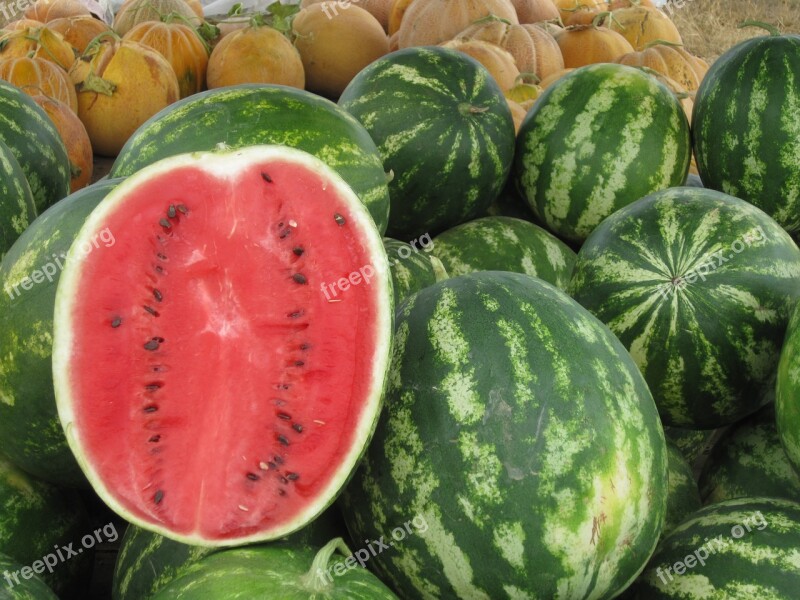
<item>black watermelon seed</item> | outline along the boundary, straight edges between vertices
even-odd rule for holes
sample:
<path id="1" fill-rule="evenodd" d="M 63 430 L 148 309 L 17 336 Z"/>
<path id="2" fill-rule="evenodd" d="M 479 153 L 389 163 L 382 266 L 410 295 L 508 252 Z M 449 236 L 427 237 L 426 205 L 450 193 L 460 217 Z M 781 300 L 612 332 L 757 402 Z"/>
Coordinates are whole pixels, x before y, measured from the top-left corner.
<path id="1" fill-rule="evenodd" d="M 277 438 L 280 444 L 287 446 L 289 445 L 289 441 L 286 437 L 282 435 L 278 435 Z"/>
<path id="2" fill-rule="evenodd" d="M 259 476 L 254 473 L 251 472 L 246 475 L 248 479 L 253 481 L 257 481 L 261 478 Z"/>
<path id="3" fill-rule="evenodd" d="M 162 435 L 158 434 L 150 437 L 148 441 L 151 443 L 158 443 L 160 440 Z"/>
<path id="4" fill-rule="evenodd" d="M 285 496 L 286 494 L 285 490 L 281 488 L 278 489 L 278 494 L 282 496 Z"/>
<path id="5" fill-rule="evenodd" d="M 148 391 L 155 391 L 161 388 L 163 384 L 157 383 L 153 383 L 145 386 L 145 390 Z"/>
<path id="6" fill-rule="evenodd" d="M 293 279 L 296 283 L 301 284 L 307 284 L 307 280 L 305 276 L 300 273 L 297 273 L 293 275 Z"/>
<path id="7" fill-rule="evenodd" d="M 305 364 L 304 361 L 298 361 L 300 360 L 296 361 L 295 362 L 295 366 L 299 367 L 304 365 Z"/>
<path id="8" fill-rule="evenodd" d="M 163 227 L 167 229 L 171 228 L 172 226 L 170 222 L 166 219 L 165 218 L 161 218 L 158 223 Z"/>
<path id="9" fill-rule="evenodd" d="M 291 420 L 291 416 L 289 414 L 282 412 L 278 412 L 277 415 L 279 419 L 287 420 Z"/>
<path id="10" fill-rule="evenodd" d="M 303 426 L 302 425 L 298 423 L 294 423 L 292 426 L 292 427 L 296 432 L 301 433 L 302 433 L 303 430 Z"/>
<path id="11" fill-rule="evenodd" d="M 299 475 L 295 473 L 287 473 L 286 478 L 287 479 L 291 481 L 295 481 L 299 479 Z"/>
<path id="12" fill-rule="evenodd" d="M 306 350 L 310 348 L 310 344 L 308 343 L 304 343 L 300 345 L 300 349 L 302 350 Z"/>
<path id="13" fill-rule="evenodd" d="M 163 499 L 164 495 L 164 494 L 163 490 L 158 490 L 154 495 L 153 499 L 155 503 L 156 504 L 160 504 Z"/>
<path id="14" fill-rule="evenodd" d="M 156 301 L 160 302 L 163 300 L 163 296 L 161 292 L 157 289 L 153 289 L 153 295 L 156 300 Z"/>
<path id="15" fill-rule="evenodd" d="M 157 350 L 159 346 L 159 342 L 155 339 L 151 339 L 151 340 L 144 344 L 144 349 L 151 351 Z"/>
<path id="16" fill-rule="evenodd" d="M 277 468 L 277 464 L 275 462 L 269 461 L 267 464 L 268 468 L 274 470 L 278 469 Z"/>
<path id="17" fill-rule="evenodd" d="M 168 260 L 166 255 L 165 255 L 162 253 L 158 253 L 157 256 L 160 260 L 164 261 Z"/>
<path id="18" fill-rule="evenodd" d="M 167 214 L 169 218 L 175 218 L 177 213 L 175 205 L 170 205 L 168 209 Z"/>
<path id="19" fill-rule="evenodd" d="M 304 253 L 304 248 L 298 246 L 298 247 L 293 248 L 293 253 L 297 256 L 302 256 Z"/>
<path id="20" fill-rule="evenodd" d="M 344 217 L 338 213 L 334 213 L 334 219 L 336 223 L 340 226 L 343 226 L 346 222 Z"/>
<path id="21" fill-rule="evenodd" d="M 280 239 L 284 239 L 290 235 L 291 231 L 291 229 L 290 228 L 286 228 L 281 232 L 279 237 Z"/>
<path id="22" fill-rule="evenodd" d="M 178 204 L 177 206 L 177 210 L 180 212 L 185 215 L 189 212 L 187 207 L 186 206 L 182 204 Z"/>
<path id="23" fill-rule="evenodd" d="M 111 323 L 112 328 L 116 328 L 120 326 L 122 322 L 122 319 L 119 317 L 114 318 Z"/>
<path id="24" fill-rule="evenodd" d="M 273 457 L 274 462 L 278 464 L 279 465 L 284 464 L 284 461 L 282 457 L 278 455 L 277 455 Z"/>
<path id="25" fill-rule="evenodd" d="M 149 313 L 154 316 L 159 316 L 159 314 L 156 310 L 151 307 L 147 305 L 144 305 L 143 307 L 145 311 Z"/>
<path id="26" fill-rule="evenodd" d="M 155 405 L 149 405 L 144 408 L 144 412 L 147 413 L 153 413 L 158 411 L 158 407 Z"/>
<path id="27" fill-rule="evenodd" d="M 155 267 L 154 265 L 154 270 L 159 273 L 163 273 L 164 271 L 162 266 L 156 265 Z"/>
<path id="28" fill-rule="evenodd" d="M 262 179 L 266 182 L 271 183 L 273 182 L 272 178 L 266 172 L 262 171 L 261 174 Z"/>
<path id="29" fill-rule="evenodd" d="M 290 313 L 288 316 L 290 318 L 298 318 L 304 315 L 304 311 L 301 310 Z"/>

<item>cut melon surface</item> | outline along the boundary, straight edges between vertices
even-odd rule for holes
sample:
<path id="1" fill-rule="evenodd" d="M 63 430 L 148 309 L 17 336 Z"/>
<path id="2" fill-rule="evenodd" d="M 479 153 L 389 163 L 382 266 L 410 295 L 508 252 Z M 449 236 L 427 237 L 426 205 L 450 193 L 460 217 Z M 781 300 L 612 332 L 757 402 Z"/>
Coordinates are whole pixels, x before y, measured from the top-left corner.
<path id="1" fill-rule="evenodd" d="M 121 183 L 91 214 L 71 248 L 56 295 L 53 366 L 59 416 L 72 449 L 97 493 L 123 518 L 177 540 L 200 545 L 231 545 L 278 538 L 302 527 L 332 503 L 367 445 L 379 412 L 391 348 L 392 292 L 385 250 L 371 217 L 345 181 L 310 154 L 280 146 L 258 146 L 238 151 L 174 156 L 146 168 Z"/>

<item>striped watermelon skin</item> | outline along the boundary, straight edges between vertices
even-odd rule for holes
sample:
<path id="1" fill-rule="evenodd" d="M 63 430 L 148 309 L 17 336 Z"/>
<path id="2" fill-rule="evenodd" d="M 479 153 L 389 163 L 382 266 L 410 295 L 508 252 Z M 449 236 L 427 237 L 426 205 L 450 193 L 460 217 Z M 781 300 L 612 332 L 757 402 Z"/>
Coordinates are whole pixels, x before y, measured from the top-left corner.
<path id="1" fill-rule="evenodd" d="M 719 438 L 723 430 L 697 430 L 687 429 L 665 426 L 664 431 L 667 441 L 677 447 L 688 462 L 693 466 L 701 459 L 709 454 L 713 446 Z"/>
<path id="2" fill-rule="evenodd" d="M 798 549 L 800 545 L 800 504 L 783 499 L 752 497 L 730 500 L 708 506 L 695 513 L 664 539 L 634 588 L 637 594 L 632 597 L 644 600 L 758 599 L 781 600 L 796 600 L 800 582 Z M 684 565 L 682 575 L 675 572 L 675 565 L 679 562 Z M 703 558 L 704 565 L 697 558 Z"/>
<path id="3" fill-rule="evenodd" d="M 0 141 L 6 144 L 17 160 L 25 176 L 33 196 L 37 212 L 40 213 L 57 201 L 67 196 L 70 191 L 71 167 L 65 146 L 52 122 L 45 112 L 26 94 L 16 87 L 0 79 Z"/>
<path id="4" fill-rule="evenodd" d="M 769 405 L 751 417 L 738 423 L 727 431 L 714 447 L 699 478 L 700 491 L 705 504 L 711 504 L 730 499 L 759 495 L 787 499 L 800 502 L 800 476 L 795 472 L 784 451 L 777 432 L 774 405 Z"/>
<path id="5" fill-rule="evenodd" d="M 93 548 L 87 548 L 69 560 L 52 560 L 58 558 L 55 549 L 72 543 L 75 550 L 81 548 L 80 541 L 82 536 L 92 533 L 86 509 L 79 495 L 73 490 L 64 490 L 28 475 L 0 456 L 0 555 L 6 555 L 27 566 L 51 553 L 52 573 L 45 570 L 41 575 L 42 580 L 62 597 L 79 597 L 88 590 L 88 583 L 91 576 L 94 552 Z M 4 597 L 0 583 L 0 598 Z M 0 569 L 0 582 L 4 573 Z"/>
<path id="6" fill-rule="evenodd" d="M 534 224 L 520 219 L 499 216 L 481 218 L 455 227 L 440 234 L 434 240 L 433 252 L 442 262 L 450 275 L 454 277 L 477 271 L 493 270 L 517 272 L 539 278 L 561 289 L 566 289 L 577 257 L 574 251 L 550 233 Z"/>
<path id="7" fill-rule="evenodd" d="M 369 566 L 403 598 L 468 598 L 476 600 L 515 598 L 610 598 L 630 583 L 651 555 L 663 524 L 666 505 L 666 448 L 656 409 L 644 382 L 627 353 L 607 329 L 560 290 L 536 278 L 510 272 L 480 272 L 436 283 L 407 300 L 397 312 L 395 345 L 385 408 L 366 457 L 343 496 L 343 513 L 353 540 L 393 540 L 393 546 L 371 559 Z M 400 541 L 394 531 L 412 519 L 426 524 Z"/>
<path id="8" fill-rule="evenodd" d="M 221 549 L 217 547 L 194 546 L 175 541 L 131 524 L 126 530 L 121 542 L 115 566 L 112 587 L 112 600 L 138 600 L 149 598 L 171 581 L 184 575 L 192 564 Z M 334 505 L 314 521 L 304 528 L 280 542 L 271 543 L 265 546 L 274 547 L 280 544 L 287 547 L 321 547 L 331 539 L 341 536 L 344 529 L 338 510 Z"/>
<path id="9" fill-rule="evenodd" d="M 696 94 L 692 122 L 693 139 L 699 172 L 705 185 L 753 203 L 769 214 L 791 233 L 800 230 L 800 81 L 800 35 L 768 35 L 746 40 L 731 48 L 712 64 Z"/>
<path id="10" fill-rule="evenodd" d="M 389 203 L 388 178 L 375 145 L 366 130 L 351 116 L 328 100 L 305 91 L 278 85 L 247 84 L 212 90 L 193 95 L 170 105 L 152 117 L 137 129 L 119 153 L 110 172 L 110 177 L 125 177 L 160 159 L 187 152 L 210 151 L 221 145 L 234 149 L 259 144 L 276 144 L 290 146 L 314 155 L 340 174 L 353 189 L 367 208 L 381 233 L 385 232 L 388 219 Z"/>
<path id="11" fill-rule="evenodd" d="M 795 309 L 788 327 L 780 359 L 776 390 L 776 420 L 779 437 L 789 459 L 799 474 L 800 472 L 800 303 Z"/>
<path id="12" fill-rule="evenodd" d="M 432 239 L 422 251 L 408 243 L 384 237 L 384 246 L 388 256 L 393 285 L 394 299 L 394 306 L 398 307 L 403 300 L 417 292 L 441 280 L 447 279 L 449 275 L 439 259 L 431 253 L 432 247 Z"/>
<path id="13" fill-rule="evenodd" d="M 339 105 L 352 114 L 364 125 L 377 144 L 385 169 L 394 175 L 389 184 L 391 207 L 388 235 L 405 240 L 426 233 L 434 234 L 482 214 L 499 194 L 507 178 L 514 153 L 514 128 L 510 110 L 500 89 L 487 70 L 471 58 L 453 50 L 436 47 L 417 47 L 397 51 L 376 60 L 356 75 L 339 98 Z"/>
<path id="14" fill-rule="evenodd" d="M 690 515 L 702 507 L 698 485 L 693 476 L 692 469 L 680 450 L 673 444 L 668 441 L 667 446 L 668 470 L 668 491 L 666 516 L 662 536 L 667 534 L 682 522 Z"/>
<path id="15" fill-rule="evenodd" d="M 396 596 L 368 570 L 357 566 L 338 576 L 332 571 L 326 576 L 328 567 L 343 560 L 345 556 L 335 555 L 328 561 L 317 561 L 316 549 L 302 548 L 250 547 L 224 550 L 204 558 L 190 566 L 186 573 L 170 582 L 160 591 L 152 596 L 152 600 L 228 600 L 232 598 L 272 598 L 284 600 L 305 600 L 317 598 L 335 600 L 397 600 Z M 340 537 L 338 541 L 343 547 L 343 543 Z"/>
<path id="16" fill-rule="evenodd" d="M 696 188 L 675 188 L 650 195 L 612 215 L 595 230 L 581 249 L 569 289 L 572 296 L 611 328 L 631 353 L 650 386 L 665 425 L 699 429 L 717 428 L 748 416 L 772 398 L 781 345 L 791 311 L 800 294 L 800 251 L 785 231 L 763 211 L 743 201 L 715 191 Z"/>
<path id="17" fill-rule="evenodd" d="M 24 174 L 17 160 L 6 144 L 0 139 L 0 259 L 37 215 L 33 196 Z"/>
<path id="18" fill-rule="evenodd" d="M 30 579 L 19 578 L 19 584 L 14 583 L 12 578 L 13 586 L 4 579 L 0 579 L 0 597 L 4 600 L 59 600 L 58 596 L 50 589 L 38 575 L 34 574 Z M 0 554 L 0 573 L 12 573 L 20 571 L 25 565 L 1 553 Z"/>
<path id="19" fill-rule="evenodd" d="M 529 204 L 535 216 L 560 237 L 575 241 L 583 241 L 601 221 L 615 211 L 655 191 L 682 184 L 687 176 L 691 153 L 689 126 L 679 102 L 666 86 L 651 76 L 635 68 L 617 64 L 604 63 L 583 67 L 564 76 L 542 94 L 528 113 L 518 133 L 513 175 L 518 188 Z"/>
<path id="20" fill-rule="evenodd" d="M 78 231 L 91 211 L 120 180 L 106 180 L 81 190 L 61 201 L 39 216 L 14 244 L 0 264 L 0 354 L 0 437 L 3 441 L 2 450 L 16 465 L 40 478 L 56 483 L 77 486 L 88 485 L 68 446 L 56 410 L 51 363 L 54 301 L 63 259 Z M 41 282 L 33 280 L 35 270 L 41 273 Z M 43 274 L 46 267 L 52 273 L 49 281 Z M 27 278 L 29 290 L 23 289 Z"/>

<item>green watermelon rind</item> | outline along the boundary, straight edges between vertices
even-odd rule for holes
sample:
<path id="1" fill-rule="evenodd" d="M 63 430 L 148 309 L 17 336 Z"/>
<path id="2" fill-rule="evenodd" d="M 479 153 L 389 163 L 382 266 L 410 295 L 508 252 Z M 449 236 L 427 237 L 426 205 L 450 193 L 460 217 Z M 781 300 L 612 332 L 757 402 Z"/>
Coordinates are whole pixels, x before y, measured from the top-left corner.
<path id="1" fill-rule="evenodd" d="M 386 230 L 389 214 L 388 180 L 375 144 L 359 122 L 331 101 L 302 90 L 279 85 L 243 84 L 194 94 L 167 107 L 149 119 L 134 132 L 119 153 L 110 171 L 110 177 L 129 176 L 144 167 L 166 157 L 193 152 L 221 149 L 236 149 L 254 145 L 281 144 L 311 153 L 335 170 L 353 189 L 367 207 L 381 234 Z"/>

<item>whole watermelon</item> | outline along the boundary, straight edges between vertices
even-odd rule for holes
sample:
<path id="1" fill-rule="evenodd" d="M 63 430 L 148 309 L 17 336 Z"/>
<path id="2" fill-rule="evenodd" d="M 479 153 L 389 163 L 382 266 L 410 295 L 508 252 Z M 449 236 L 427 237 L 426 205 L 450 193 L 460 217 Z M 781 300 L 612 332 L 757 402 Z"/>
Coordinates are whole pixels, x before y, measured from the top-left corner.
<path id="1" fill-rule="evenodd" d="M 481 600 L 528 598 L 611 598 L 634 579 L 654 549 L 664 522 L 667 495 L 666 448 L 656 409 L 644 380 L 625 350 L 608 329 L 558 289 L 538 279 L 517 273 L 483 271 L 440 282 L 412 296 L 398 309 L 394 353 L 384 411 L 366 457 L 343 495 L 344 515 L 353 540 L 378 540 L 387 547 L 370 559 L 370 566 L 404 598 L 459 598 Z"/>
<path id="2" fill-rule="evenodd" d="M 758 495 L 784 498 L 800 502 L 800 475 L 794 471 L 781 444 L 777 431 L 774 405 L 769 405 L 750 417 L 731 427 L 714 446 L 699 477 L 700 490 L 704 503 L 711 504 L 730 499 Z"/>
<path id="3" fill-rule="evenodd" d="M 693 514 L 666 537 L 633 588 L 631 597 L 640 600 L 673 600 L 743 599 L 796 600 L 800 589 L 800 570 L 798 566 L 798 549 L 800 545 L 800 504 L 783 499 L 748 497 L 710 505 Z"/>
<path id="4" fill-rule="evenodd" d="M 579 68 L 562 77 L 542 94 L 528 113 L 518 133 L 513 175 L 517 186 L 538 219 L 560 237 L 575 241 L 583 241 L 601 221 L 615 211 L 650 193 L 684 183 L 688 171 L 691 152 L 689 127 L 680 103 L 666 86 L 641 70 L 619 64 L 603 63 Z"/>
<path id="5" fill-rule="evenodd" d="M 441 262 L 437 257 L 430 253 L 432 249 L 432 241 L 429 236 L 423 241 L 427 243 L 421 250 L 414 245 L 389 238 L 384 238 L 384 244 L 389 260 L 390 270 L 392 277 L 395 308 L 399 306 L 402 301 L 420 290 L 448 277 L 448 274 Z"/>
<path id="6" fill-rule="evenodd" d="M 712 64 L 696 94 L 692 120 L 692 132 L 698 169 L 704 185 L 751 202 L 765 211 L 791 233 L 800 230 L 800 119 L 800 34 L 782 35 L 770 27 L 771 34 L 746 40 L 732 47 Z"/>
<path id="7" fill-rule="evenodd" d="M 357 118 L 369 132 L 378 147 L 386 171 L 393 174 L 389 187 L 391 205 L 388 235 L 403 239 L 428 233 L 432 235 L 482 214 L 499 194 L 507 178 L 514 151 L 514 128 L 510 110 L 501 90 L 488 71 L 476 61 L 462 53 L 441 47 L 415 47 L 396 51 L 373 62 L 355 76 L 339 98 L 339 105 Z"/>
<path id="8" fill-rule="evenodd" d="M 611 329 L 628 349 L 645 376 L 665 424 L 688 428 L 712 429 L 741 420 L 772 399 L 780 349 L 790 314 L 800 294 L 800 251 L 788 234 L 763 211 L 741 200 L 712 190 L 684 187 L 654 193 L 613 214 L 596 229 L 581 248 L 569 288 L 571 295 Z"/>

